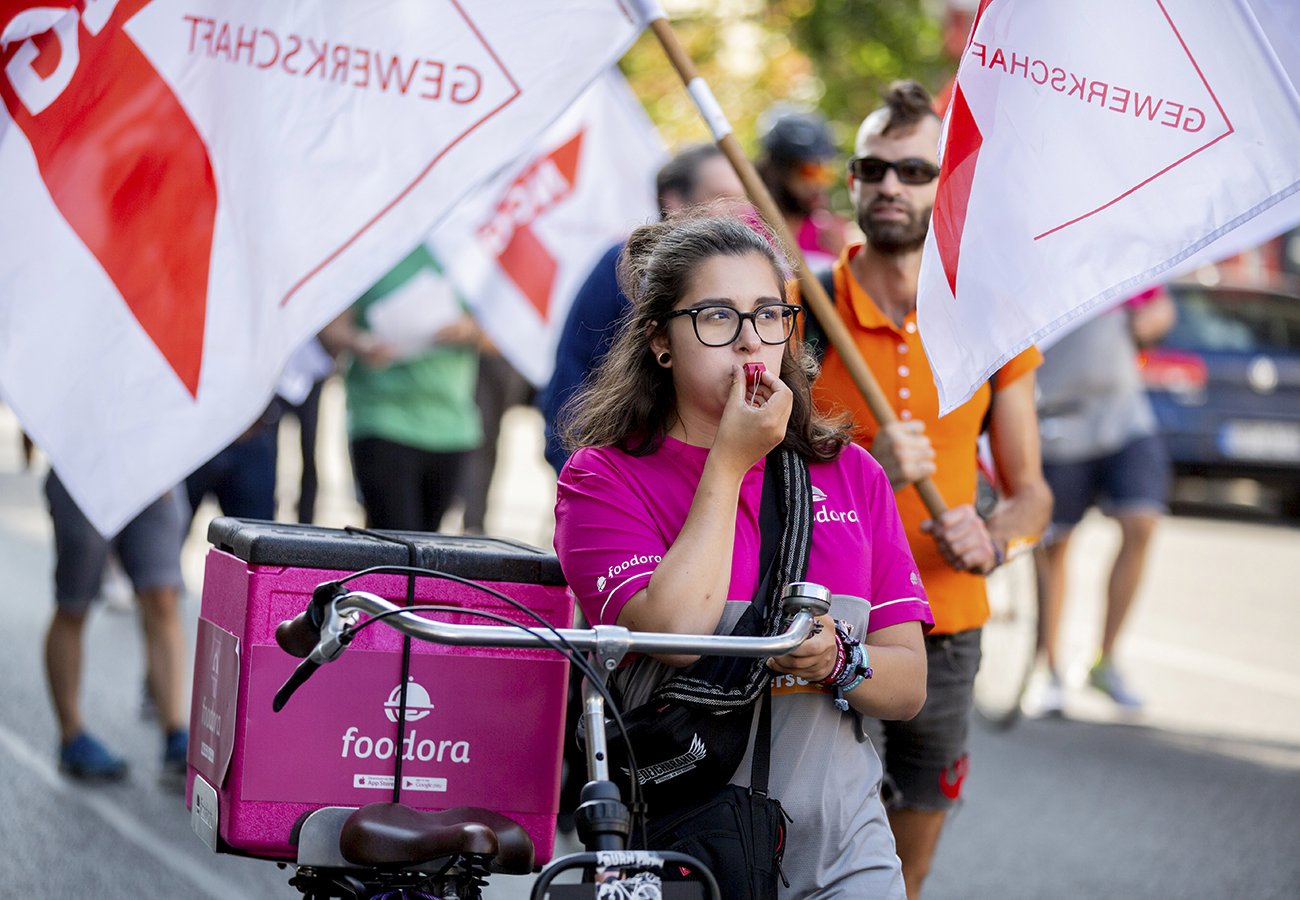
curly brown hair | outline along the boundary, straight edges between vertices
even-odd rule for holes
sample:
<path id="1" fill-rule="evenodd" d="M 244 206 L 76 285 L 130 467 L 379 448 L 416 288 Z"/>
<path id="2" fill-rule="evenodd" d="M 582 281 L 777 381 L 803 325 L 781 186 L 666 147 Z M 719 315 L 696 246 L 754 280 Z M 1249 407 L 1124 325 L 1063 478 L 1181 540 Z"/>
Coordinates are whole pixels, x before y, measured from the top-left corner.
<path id="1" fill-rule="evenodd" d="M 635 229 L 620 257 L 619 283 L 632 306 L 619 323 L 617 335 L 608 353 L 586 383 L 563 408 L 560 415 L 560 433 L 569 452 L 585 446 L 616 446 L 633 455 L 646 455 L 658 449 L 676 416 L 676 395 L 670 372 L 656 363 L 650 341 L 666 329 L 667 317 L 684 293 L 691 277 L 701 264 L 714 257 L 759 254 L 772 266 L 784 302 L 786 296 L 783 260 L 772 237 L 735 218 L 708 215 L 706 211 L 690 210 L 664 221 Z M 818 369 L 812 353 L 798 340 L 785 344 L 779 376 L 793 392 L 793 406 L 782 446 L 793 450 L 809 461 L 834 460 L 851 436 L 844 421 L 827 419 L 813 408 L 810 385 Z"/>

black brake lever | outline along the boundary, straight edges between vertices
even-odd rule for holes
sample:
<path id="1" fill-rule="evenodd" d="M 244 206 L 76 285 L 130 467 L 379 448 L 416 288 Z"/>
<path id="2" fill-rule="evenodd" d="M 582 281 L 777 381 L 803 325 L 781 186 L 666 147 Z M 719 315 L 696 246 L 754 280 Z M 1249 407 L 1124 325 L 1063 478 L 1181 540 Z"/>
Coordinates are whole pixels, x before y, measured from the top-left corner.
<path id="1" fill-rule="evenodd" d="M 354 633 L 350 626 L 345 626 L 334 642 L 335 646 L 326 652 L 319 643 L 304 660 L 296 666 L 293 672 L 276 693 L 272 704 L 274 713 L 281 711 L 291 697 L 311 676 L 322 664 L 337 658 L 353 639 Z"/>

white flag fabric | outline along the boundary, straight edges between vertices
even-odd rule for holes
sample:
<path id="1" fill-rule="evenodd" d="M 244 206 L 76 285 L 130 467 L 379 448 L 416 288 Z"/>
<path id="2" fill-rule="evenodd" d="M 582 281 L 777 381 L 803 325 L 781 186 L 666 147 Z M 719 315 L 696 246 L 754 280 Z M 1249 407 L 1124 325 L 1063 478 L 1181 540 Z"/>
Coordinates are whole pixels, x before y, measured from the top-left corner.
<path id="1" fill-rule="evenodd" d="M 918 288 L 918 324 L 936 378 L 943 413 L 962 403 L 1005 362 L 1031 344 L 1148 286 L 1258 243 L 1300 222 L 1300 7 L 1291 0 L 1055 0 L 982 0 L 957 76 L 954 98 L 944 122 L 940 180 Z"/>
<path id="2" fill-rule="evenodd" d="M 429 238 L 428 245 L 497 347 L 517 370 L 540 388 L 550 380 L 557 346 L 572 300 L 597 259 L 635 226 L 657 218 L 654 179 L 667 156 L 655 128 L 617 69 L 610 69 L 535 143 L 536 150 L 513 164 L 460 205 Z"/>
<path id="3" fill-rule="evenodd" d="M 0 390 L 95 526 L 111 534 L 140 509 L 239 435 L 269 401 L 278 374 L 292 352 L 415 246 L 473 187 L 516 157 L 633 41 L 643 25 L 620 0 L 375 0 L 367 3 L 234 0 L 0 0 Z"/>

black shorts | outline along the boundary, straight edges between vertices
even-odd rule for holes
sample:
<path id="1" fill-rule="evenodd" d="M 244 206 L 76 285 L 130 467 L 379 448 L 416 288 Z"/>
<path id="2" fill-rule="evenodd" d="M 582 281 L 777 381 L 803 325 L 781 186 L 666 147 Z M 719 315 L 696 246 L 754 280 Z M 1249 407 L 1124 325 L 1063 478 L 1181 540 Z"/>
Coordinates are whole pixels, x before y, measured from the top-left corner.
<path id="1" fill-rule="evenodd" d="M 100 591 L 103 574 L 110 551 L 115 552 L 137 592 L 167 587 L 183 588 L 180 562 L 181 548 L 189 523 L 189 508 L 179 489 L 173 489 L 142 511 L 110 539 L 104 538 L 86 518 L 55 474 L 51 472 L 46 482 L 45 491 L 53 522 L 55 542 L 55 600 L 60 609 L 71 614 L 84 614 Z"/>
<path id="2" fill-rule="evenodd" d="M 1106 515 L 1115 516 L 1136 513 L 1162 514 L 1166 509 L 1169 485 L 1169 461 L 1161 438 L 1157 434 L 1135 439 L 1113 453 L 1097 459 L 1068 463 L 1043 463 L 1044 476 L 1054 496 L 1052 532 L 1058 534 L 1069 530 L 1079 523 L 1090 506 L 1096 504 Z"/>
<path id="3" fill-rule="evenodd" d="M 928 670 L 926 703 L 914 719 L 906 721 L 867 720 L 866 726 L 885 768 L 881 796 L 887 807 L 926 810 L 947 810 L 959 799 L 969 765 L 968 746 L 970 719 L 973 706 L 973 684 L 980 660 L 980 628 L 951 634 L 932 635 L 925 638 Z"/>

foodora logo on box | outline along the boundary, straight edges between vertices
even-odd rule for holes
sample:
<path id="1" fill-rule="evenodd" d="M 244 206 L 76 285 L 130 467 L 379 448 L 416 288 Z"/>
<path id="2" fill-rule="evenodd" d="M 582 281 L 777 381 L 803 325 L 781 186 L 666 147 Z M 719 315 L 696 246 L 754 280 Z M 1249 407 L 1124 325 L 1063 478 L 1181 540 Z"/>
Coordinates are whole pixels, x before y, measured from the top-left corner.
<path id="1" fill-rule="evenodd" d="M 471 747 L 468 740 L 440 735 L 436 738 L 424 737 L 413 727 L 402 740 L 402 759 L 411 760 L 462 763 L 469 763 Z M 401 708 L 401 684 L 392 689 L 383 704 L 384 714 L 390 722 L 395 723 L 401 718 L 408 723 L 424 720 L 436 708 L 427 690 L 411 677 L 406 686 L 407 700 L 405 712 Z M 372 736 L 363 733 L 359 726 L 351 725 L 342 734 L 341 758 L 371 759 L 389 759 L 393 757 L 398 745 L 390 735 Z"/>
<path id="2" fill-rule="evenodd" d="M 394 687 L 385 703 L 385 713 L 390 722 L 396 723 L 400 715 L 406 722 L 414 722 L 424 718 L 435 708 L 426 689 L 410 677 L 408 681 L 406 693 L 406 707 L 404 715 L 401 710 L 401 702 L 402 684 Z"/>

